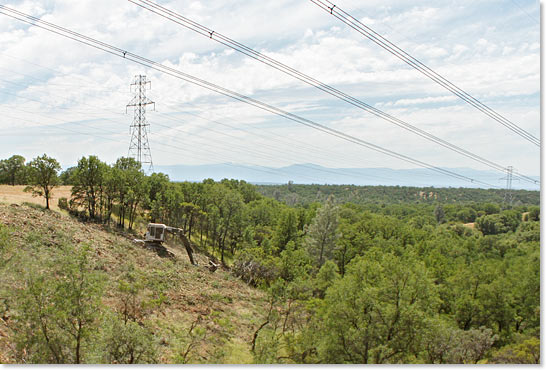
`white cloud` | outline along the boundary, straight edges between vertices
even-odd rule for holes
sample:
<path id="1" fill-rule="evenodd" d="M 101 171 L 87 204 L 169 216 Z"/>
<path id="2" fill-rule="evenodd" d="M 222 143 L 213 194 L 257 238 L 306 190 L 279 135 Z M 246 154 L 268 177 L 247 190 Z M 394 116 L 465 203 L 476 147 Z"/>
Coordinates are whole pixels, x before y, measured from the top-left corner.
<path id="1" fill-rule="evenodd" d="M 393 105 L 396 106 L 404 106 L 417 105 L 433 103 L 446 102 L 452 102 L 457 100 L 456 96 L 450 95 L 445 96 L 433 97 L 432 97 L 412 99 L 401 99 L 396 101 Z"/>
<path id="2" fill-rule="evenodd" d="M 47 152 L 58 156 L 64 166 L 72 164 L 83 154 L 92 152 L 109 161 L 127 153 L 130 114 L 124 116 L 125 106 L 130 99 L 129 86 L 135 74 L 146 74 L 152 81 L 150 96 L 157 104 L 159 113 L 149 113 L 152 132 L 154 162 L 158 164 L 232 162 L 274 165 L 309 162 L 335 167 L 367 165 L 401 167 L 405 164 L 301 126 L 190 84 L 2 16 L 0 20 L 0 83 L 2 90 L 19 96 L 1 95 L 0 112 L 17 116 L 20 120 L 2 120 L 0 128 L 16 126 L 23 133 L 15 140 L 0 135 L 0 159 L 22 150 L 29 157 Z M 538 174 L 539 156 L 535 148 L 457 98 L 395 57 L 309 2 L 277 1 L 210 0 L 189 2 L 163 1 L 162 5 L 199 22 L 408 122 L 491 159 L 533 174 Z M 91 36 L 206 80 L 261 100 L 402 153 L 443 166 L 474 166 L 474 162 L 457 156 L 366 113 L 208 39 L 141 9 L 128 1 L 92 0 L 34 1 L 12 2 L 8 5 L 81 33 Z M 396 43 L 444 76 L 534 134 L 539 135 L 540 50 L 538 26 L 512 8 L 503 10 L 492 1 L 452 0 L 440 3 L 431 1 L 373 0 L 367 1 L 347 0 L 342 6 L 347 11 Z M 106 132 L 116 132 L 117 144 L 97 137 L 81 136 L 53 127 L 59 123 L 72 130 L 107 136 Z M 162 114 L 177 111 L 194 113 L 240 128 L 227 127 L 186 114 L 176 115 L 176 123 Z M 35 136 L 39 128 L 56 133 L 54 149 L 48 139 Z M 230 150 L 230 143 L 237 144 L 237 150 Z"/>

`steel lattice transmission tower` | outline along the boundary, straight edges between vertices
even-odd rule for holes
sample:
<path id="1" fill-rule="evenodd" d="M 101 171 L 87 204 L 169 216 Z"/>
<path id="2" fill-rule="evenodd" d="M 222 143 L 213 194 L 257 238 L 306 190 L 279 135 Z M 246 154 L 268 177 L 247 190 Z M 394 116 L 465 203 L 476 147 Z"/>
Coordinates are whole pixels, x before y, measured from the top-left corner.
<path id="1" fill-rule="evenodd" d="M 153 104 L 155 110 L 155 103 L 146 97 L 146 88 L 147 84 L 151 89 L 151 82 L 146 80 L 146 75 L 136 75 L 134 81 L 131 85 L 131 92 L 134 89 L 135 94 L 133 98 L 126 107 L 126 112 L 128 107 L 134 107 L 134 116 L 131 128 L 131 141 L 129 147 L 128 156 L 136 159 L 141 165 L 144 170 L 145 164 L 149 164 L 148 171 L 153 172 L 153 163 L 148 139 L 149 125 L 146 119 L 146 106 Z"/>
<path id="2" fill-rule="evenodd" d="M 506 177 L 502 178 L 502 180 L 506 180 L 506 186 L 505 193 L 503 201 L 503 208 L 507 209 L 512 208 L 513 198 L 512 190 L 513 172 L 513 168 L 512 166 L 508 166 L 506 170 L 507 174 Z"/>

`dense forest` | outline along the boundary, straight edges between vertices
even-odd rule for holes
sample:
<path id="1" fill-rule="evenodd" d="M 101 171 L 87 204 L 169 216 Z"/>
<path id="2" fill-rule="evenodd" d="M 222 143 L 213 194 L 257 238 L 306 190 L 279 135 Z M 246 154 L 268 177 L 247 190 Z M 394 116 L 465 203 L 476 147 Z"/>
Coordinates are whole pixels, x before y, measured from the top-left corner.
<path id="1" fill-rule="evenodd" d="M 440 188 L 430 187 L 424 188 L 401 186 L 367 186 L 345 185 L 308 185 L 289 183 L 284 185 L 257 185 L 258 191 L 265 196 L 270 197 L 291 205 L 303 205 L 315 202 L 324 202 L 329 196 L 333 195 L 338 203 L 344 203 L 349 202 L 359 204 L 388 204 L 401 203 L 423 204 L 450 203 L 455 204 L 475 202 L 490 202 L 500 204 L 504 201 L 505 189 L 453 188 Z M 540 205 L 540 195 L 539 191 L 519 190 L 512 190 L 513 200 L 513 205 L 517 206 L 524 205 Z"/>
<path id="2" fill-rule="evenodd" d="M 110 225 L 137 231 L 148 222 L 159 222 L 182 228 L 197 250 L 219 260 L 232 275 L 263 292 L 267 297 L 261 322 L 256 323 L 249 345 L 255 363 L 537 363 L 540 359 L 540 224 L 539 192 L 516 191 L 514 207 L 503 206 L 501 191 L 474 189 L 426 189 L 395 187 L 368 187 L 303 185 L 255 186 L 239 180 L 205 181 L 199 183 L 173 182 L 164 174 L 145 175 L 137 161 L 123 157 L 110 166 L 94 156 L 80 158 L 78 165 L 61 173 L 57 161 L 44 155 L 25 164 L 22 159 L 13 174 L 3 169 L 0 175 L 10 183 L 24 183 L 34 194 L 46 197 L 60 184 L 72 185 L 72 198 L 59 200 L 59 206 L 81 221 Z M 40 325 L 54 307 L 45 302 L 43 307 L 25 295 L 6 292 L 16 324 L 36 328 L 34 338 L 18 336 L 19 362 L 60 362 Z M 77 266 L 86 256 L 75 254 L 73 263 L 65 261 L 67 274 L 79 274 Z M 0 234 L 0 253 L 7 250 L 11 231 L 4 228 Z M 57 344 L 70 349 L 80 345 L 75 336 Z M 99 309 L 105 299 L 95 294 L 88 304 Z M 66 362 L 87 362 L 86 356 L 68 356 Z M 88 283 L 90 295 L 99 284 L 94 276 Z M 158 357 L 142 356 L 142 362 L 158 362 Z M 78 315 L 88 308 L 81 307 L 67 315 Z M 35 314 L 37 307 L 45 309 L 43 317 Z M 9 266 L 4 255 L 0 267 Z M 138 325 L 145 331 L 146 320 Z M 106 358 L 96 354 L 87 358 Z M 98 319 L 90 314 L 89 321 Z"/>

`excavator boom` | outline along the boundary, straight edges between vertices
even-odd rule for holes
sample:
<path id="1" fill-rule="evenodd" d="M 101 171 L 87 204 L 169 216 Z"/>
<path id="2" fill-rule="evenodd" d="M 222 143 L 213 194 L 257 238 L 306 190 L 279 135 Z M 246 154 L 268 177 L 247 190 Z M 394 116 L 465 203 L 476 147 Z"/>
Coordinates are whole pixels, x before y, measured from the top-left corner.
<path id="1" fill-rule="evenodd" d="M 178 234 L 184 245 L 189 258 L 192 265 L 197 265 L 193 257 L 193 250 L 191 247 L 191 245 L 187 237 L 182 233 L 178 233 Z"/>
<path id="2" fill-rule="evenodd" d="M 182 229 L 169 226 L 162 224 L 150 223 L 147 227 L 147 231 L 145 237 L 145 243 L 161 245 L 165 240 L 165 233 L 168 232 L 174 235 L 178 235 L 182 241 L 187 253 L 191 263 L 196 266 L 197 264 L 194 259 L 193 254 L 193 250 L 190 243 L 188 239 L 184 234 Z"/>

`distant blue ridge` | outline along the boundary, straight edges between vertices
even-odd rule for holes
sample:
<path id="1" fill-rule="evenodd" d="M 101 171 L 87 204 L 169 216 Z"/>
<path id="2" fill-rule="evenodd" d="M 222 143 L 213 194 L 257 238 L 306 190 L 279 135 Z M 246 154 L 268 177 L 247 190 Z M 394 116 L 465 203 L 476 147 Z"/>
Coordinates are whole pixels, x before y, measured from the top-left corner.
<path id="1" fill-rule="evenodd" d="M 314 164 L 296 164 L 280 168 L 223 163 L 219 164 L 197 165 L 172 165 L 168 166 L 154 165 L 154 171 L 167 174 L 172 181 L 182 181 L 199 182 L 208 178 L 218 181 L 224 178 L 244 180 L 249 183 L 260 184 L 285 184 L 291 181 L 297 184 L 368 185 L 403 186 L 428 187 L 449 187 L 484 188 L 484 185 L 474 183 L 443 175 L 423 168 L 409 169 L 374 168 L 329 168 Z M 464 176 L 502 188 L 506 185 L 505 180 L 500 180 L 505 176 L 501 172 L 468 168 L 443 168 Z M 525 181 L 513 181 L 512 188 L 517 189 L 540 190 L 538 186 Z M 539 181 L 540 176 L 528 176 Z"/>

